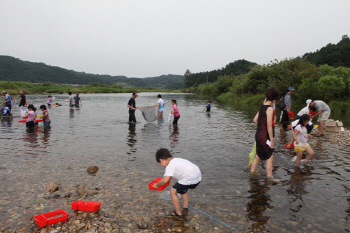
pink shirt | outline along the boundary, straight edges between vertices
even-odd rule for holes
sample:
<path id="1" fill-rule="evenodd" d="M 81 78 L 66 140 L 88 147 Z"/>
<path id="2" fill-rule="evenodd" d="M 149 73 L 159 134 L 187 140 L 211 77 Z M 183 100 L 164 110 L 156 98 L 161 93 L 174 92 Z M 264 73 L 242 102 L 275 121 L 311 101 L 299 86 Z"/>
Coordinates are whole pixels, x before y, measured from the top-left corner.
<path id="1" fill-rule="evenodd" d="M 176 104 L 175 104 L 171 106 L 173 107 L 172 108 L 174 112 L 174 117 L 179 117 L 180 115 L 179 110 Z M 177 110 L 177 112 L 174 111 Z"/>
<path id="2" fill-rule="evenodd" d="M 37 116 L 37 112 L 32 111 L 28 111 L 28 117 L 26 121 L 28 122 L 31 121 L 35 121 Z"/>

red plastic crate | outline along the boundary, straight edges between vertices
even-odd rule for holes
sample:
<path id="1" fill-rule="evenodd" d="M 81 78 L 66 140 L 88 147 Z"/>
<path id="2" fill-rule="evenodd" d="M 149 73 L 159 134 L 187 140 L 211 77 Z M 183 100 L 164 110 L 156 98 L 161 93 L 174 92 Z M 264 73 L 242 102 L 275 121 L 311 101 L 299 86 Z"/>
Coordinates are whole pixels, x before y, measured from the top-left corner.
<path id="1" fill-rule="evenodd" d="M 34 216 L 34 219 L 36 223 L 39 227 L 44 227 L 47 225 L 51 225 L 60 222 L 66 221 L 68 218 L 68 213 L 63 210 L 58 210 L 50 212 L 42 214 L 41 214 Z"/>
<path id="2" fill-rule="evenodd" d="M 286 143 L 284 147 L 287 149 L 293 149 L 294 148 L 294 144 L 293 143 L 289 145 L 289 143 L 287 143 L 287 145 Z"/>
<path id="3" fill-rule="evenodd" d="M 157 183 L 163 179 L 161 178 L 156 178 L 156 179 L 149 183 L 148 186 L 150 190 L 162 191 L 163 190 L 169 185 L 170 185 L 171 178 L 170 180 L 169 178 L 169 181 L 164 185 L 157 188 L 158 189 L 153 188 L 153 186 L 156 182 Z"/>
<path id="4" fill-rule="evenodd" d="M 77 200 L 79 201 L 72 202 L 71 205 L 72 209 L 75 210 L 85 211 L 94 212 L 100 209 L 101 203 L 102 202 L 95 202 L 87 201 Z"/>

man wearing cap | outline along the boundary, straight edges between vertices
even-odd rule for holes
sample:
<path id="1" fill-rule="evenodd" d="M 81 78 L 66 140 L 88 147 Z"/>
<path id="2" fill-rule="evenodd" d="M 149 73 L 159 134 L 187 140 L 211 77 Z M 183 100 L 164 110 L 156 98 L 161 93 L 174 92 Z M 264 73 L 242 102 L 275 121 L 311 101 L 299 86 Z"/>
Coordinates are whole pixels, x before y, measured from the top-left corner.
<path id="1" fill-rule="evenodd" d="M 289 122 L 289 115 L 288 115 L 291 110 L 291 96 L 294 92 L 295 91 L 294 87 L 290 86 L 287 93 L 284 97 L 284 101 L 285 107 L 282 112 L 281 121 L 280 121 L 281 123 L 285 122 Z"/>
<path id="2" fill-rule="evenodd" d="M 330 115 L 331 111 L 330 107 L 324 102 L 320 100 L 311 100 L 313 101 L 309 104 L 309 109 L 312 111 L 316 112 L 315 116 L 314 114 L 314 117 L 319 116 L 318 119 L 318 132 L 316 136 L 323 136 L 323 133 L 325 121 L 327 121 Z"/>
<path id="3" fill-rule="evenodd" d="M 8 107 L 11 111 L 12 107 L 12 98 L 9 94 L 8 95 L 6 91 L 2 91 L 2 95 L 6 98 L 5 99 L 3 103 L 4 107 Z"/>
<path id="4" fill-rule="evenodd" d="M 134 92 L 127 105 L 127 106 L 129 109 L 129 123 L 136 123 L 136 119 L 135 115 L 136 105 L 135 99 L 136 99 L 138 95 L 137 92 Z"/>

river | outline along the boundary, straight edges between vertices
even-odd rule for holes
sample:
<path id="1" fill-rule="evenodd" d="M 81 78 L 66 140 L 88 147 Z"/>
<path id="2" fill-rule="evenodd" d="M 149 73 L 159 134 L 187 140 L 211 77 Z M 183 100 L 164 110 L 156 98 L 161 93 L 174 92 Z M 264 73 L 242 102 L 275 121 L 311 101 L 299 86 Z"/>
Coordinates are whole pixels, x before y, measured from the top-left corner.
<path id="1" fill-rule="evenodd" d="M 310 166 L 301 169 L 290 164 L 292 156 L 282 147 L 290 138 L 291 134 L 281 134 L 276 130 L 276 151 L 274 165 L 274 176 L 280 178 L 280 182 L 274 183 L 266 182 L 263 168 L 259 167 L 260 176 L 251 177 L 248 171 L 248 155 L 254 142 L 255 126 L 252 122 L 252 113 L 259 109 L 247 111 L 214 102 L 211 113 L 202 112 L 206 104 L 205 100 L 193 94 L 163 94 L 165 102 L 165 121 L 147 123 L 143 118 L 140 111 L 136 111 L 137 125 L 127 124 L 128 112 L 126 105 L 131 94 L 81 94 L 83 106 L 69 111 L 66 95 L 56 95 L 55 101 L 64 106 L 50 108 L 51 130 L 45 131 L 40 127 L 34 131 L 27 131 L 24 124 L 17 121 L 20 120 L 18 107 L 13 108 L 14 120 L 1 120 L 0 131 L 0 143 L 2 148 L 0 170 L 0 227 L 5 227 L 9 233 L 24 227 L 34 232 L 35 226 L 32 216 L 58 209 L 65 209 L 71 216 L 70 202 L 83 198 L 74 194 L 78 186 L 90 187 L 99 192 L 83 199 L 102 202 L 101 210 L 104 215 L 122 219 L 138 232 L 135 222 L 138 217 L 148 216 L 152 221 L 147 232 L 161 232 L 158 222 L 166 222 L 166 229 L 175 227 L 183 232 L 232 232 L 234 227 L 239 232 L 350 232 L 350 226 L 350 148 L 337 146 L 318 138 L 313 138 L 309 141 L 316 154 Z M 164 221 L 166 213 L 173 210 L 171 202 L 160 198 L 161 192 L 148 190 L 147 184 L 154 179 L 163 175 L 165 169 L 155 162 L 155 151 L 162 147 L 168 148 L 174 156 L 188 159 L 200 167 L 203 178 L 201 184 L 194 190 L 190 190 L 190 208 L 188 217 L 180 223 L 175 219 Z M 174 129 L 167 121 L 171 98 L 177 100 L 181 116 L 178 129 Z M 137 106 L 148 106 L 157 102 L 156 93 L 140 93 L 136 101 Z M 56 199 L 47 199 L 46 186 L 49 182 L 56 182 L 60 187 L 57 193 L 62 197 Z M 46 99 L 44 95 L 30 95 L 27 102 L 39 107 Z M 92 165 L 98 166 L 99 170 L 95 176 L 89 175 L 85 170 Z M 190 228 L 194 221 L 200 229 Z M 68 198 L 62 196 L 67 192 L 73 194 Z"/>

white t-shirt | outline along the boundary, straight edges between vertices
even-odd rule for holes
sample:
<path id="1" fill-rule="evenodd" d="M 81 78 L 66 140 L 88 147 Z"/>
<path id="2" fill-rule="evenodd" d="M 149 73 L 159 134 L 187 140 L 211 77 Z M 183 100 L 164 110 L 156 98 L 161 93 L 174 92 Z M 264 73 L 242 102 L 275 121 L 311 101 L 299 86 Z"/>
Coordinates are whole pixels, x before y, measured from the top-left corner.
<path id="1" fill-rule="evenodd" d="M 184 185 L 190 185 L 199 183 L 201 180 L 201 172 L 198 166 L 185 159 L 177 158 L 173 158 L 166 167 L 164 176 L 169 176 L 173 177 L 178 180 L 178 183 Z"/>
<path id="2" fill-rule="evenodd" d="M 302 127 L 300 124 L 296 126 L 295 130 L 297 130 L 300 132 L 297 135 L 297 139 L 299 140 L 299 144 L 296 143 L 296 146 L 301 146 L 301 144 L 307 144 L 308 140 L 307 131 L 306 127 Z"/>
<path id="3" fill-rule="evenodd" d="M 159 109 L 163 109 L 164 107 L 164 100 L 160 98 L 161 99 L 157 99 L 159 100 L 157 101 L 159 105 Z"/>
<path id="4" fill-rule="evenodd" d="M 305 114 L 309 114 L 310 112 L 308 107 L 309 106 L 305 107 L 298 112 L 297 116 L 301 116 Z"/>

